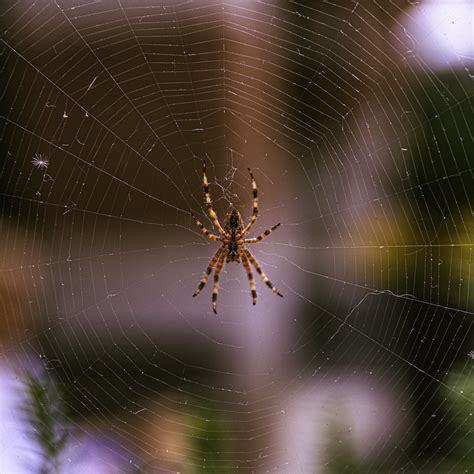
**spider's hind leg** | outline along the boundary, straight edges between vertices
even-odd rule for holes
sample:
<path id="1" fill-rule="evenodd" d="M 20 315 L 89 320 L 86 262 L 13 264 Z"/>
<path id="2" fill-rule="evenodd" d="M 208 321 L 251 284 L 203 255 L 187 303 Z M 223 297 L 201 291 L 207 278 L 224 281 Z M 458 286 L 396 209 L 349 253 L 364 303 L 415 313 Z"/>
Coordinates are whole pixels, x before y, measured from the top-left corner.
<path id="1" fill-rule="evenodd" d="M 252 187 L 252 199 L 253 207 L 252 214 L 250 220 L 243 230 L 240 235 L 242 236 L 246 234 L 250 229 L 253 225 L 257 219 L 258 213 L 258 192 L 256 182 L 254 178 L 253 174 L 250 168 L 247 168 L 251 179 Z"/>
<path id="2" fill-rule="evenodd" d="M 213 208 L 208 179 L 206 172 L 206 163 L 207 162 L 203 161 L 203 187 L 205 199 L 206 203 L 207 211 L 215 227 L 219 232 L 220 234 L 225 235 L 224 229 L 223 229 Z"/>
<path id="3" fill-rule="evenodd" d="M 201 230 L 203 234 L 211 240 L 216 241 L 223 241 L 223 237 L 220 237 L 215 235 L 206 229 L 204 225 L 200 222 L 194 214 L 195 213 L 191 212 L 191 215 L 197 225 Z"/>
<path id="4" fill-rule="evenodd" d="M 267 230 L 257 237 L 255 238 L 245 239 L 244 238 L 243 243 L 256 243 L 260 241 L 270 234 L 281 225 L 278 223 L 271 228 Z"/>

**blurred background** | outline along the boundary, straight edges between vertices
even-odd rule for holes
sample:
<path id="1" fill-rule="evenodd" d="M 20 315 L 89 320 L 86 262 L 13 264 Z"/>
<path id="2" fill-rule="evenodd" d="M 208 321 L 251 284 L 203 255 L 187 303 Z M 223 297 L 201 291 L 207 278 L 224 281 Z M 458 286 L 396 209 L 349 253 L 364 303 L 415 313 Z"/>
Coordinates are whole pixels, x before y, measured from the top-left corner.
<path id="1" fill-rule="evenodd" d="M 20 1 L 2 2 L 1 15 L 0 307 L 0 410 L 4 424 L 0 426 L 0 472 L 233 472 L 470 472 L 474 471 L 473 431 L 474 391 L 473 184 L 474 6 L 471 0 L 267 2 L 245 1 Z M 210 230 L 202 189 L 202 159 L 206 159 L 212 196 L 221 223 L 232 206 L 248 220 L 253 206 L 247 166 L 253 169 L 260 197 L 259 216 L 251 237 L 281 221 L 281 228 L 250 249 L 285 298 L 275 298 L 254 271 L 259 299 L 253 307 L 243 266 L 229 263 L 221 274 L 217 316 L 212 313 L 210 281 L 196 299 L 191 297 L 218 244 L 205 238 L 190 217 L 191 209 Z"/>

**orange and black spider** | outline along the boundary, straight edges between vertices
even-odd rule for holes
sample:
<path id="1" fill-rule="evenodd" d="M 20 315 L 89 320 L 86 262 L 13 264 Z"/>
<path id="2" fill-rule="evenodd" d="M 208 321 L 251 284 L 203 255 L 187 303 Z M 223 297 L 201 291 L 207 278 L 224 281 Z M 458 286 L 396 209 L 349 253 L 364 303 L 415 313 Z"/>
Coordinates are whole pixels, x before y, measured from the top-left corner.
<path id="1" fill-rule="evenodd" d="M 241 263 L 246 271 L 250 286 L 253 304 L 256 305 L 257 294 L 253 277 L 249 262 L 254 266 L 257 272 L 266 284 L 273 292 L 281 297 L 283 296 L 267 277 L 252 254 L 244 245 L 259 242 L 280 226 L 280 222 L 257 237 L 248 239 L 243 238 L 249 231 L 257 219 L 258 211 L 258 195 L 256 183 L 250 168 L 248 168 L 252 184 L 253 196 L 253 213 L 248 223 L 244 228 L 240 213 L 235 209 L 231 209 L 223 229 L 213 208 L 206 171 L 206 163 L 203 161 L 203 186 L 207 211 L 220 236 L 214 234 L 207 230 L 191 211 L 191 215 L 202 232 L 211 240 L 223 243 L 212 258 L 193 296 L 197 295 L 205 285 L 215 265 L 214 281 L 212 299 L 213 313 L 217 313 L 216 309 L 219 275 L 225 261 Z"/>

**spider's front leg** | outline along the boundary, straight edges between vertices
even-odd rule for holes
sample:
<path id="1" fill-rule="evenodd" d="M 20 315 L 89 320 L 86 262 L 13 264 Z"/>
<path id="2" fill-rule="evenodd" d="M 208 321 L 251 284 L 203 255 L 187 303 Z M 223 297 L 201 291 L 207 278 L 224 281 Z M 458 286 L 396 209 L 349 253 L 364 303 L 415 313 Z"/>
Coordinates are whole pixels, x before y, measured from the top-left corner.
<path id="1" fill-rule="evenodd" d="M 251 291 L 252 298 L 253 304 L 254 306 L 256 304 L 257 296 L 257 294 L 254 280 L 252 272 L 247 258 L 244 252 L 240 252 L 240 256 L 242 261 L 242 263 L 247 273 L 248 278 Z"/>
<path id="2" fill-rule="evenodd" d="M 213 311 L 216 315 L 217 313 L 216 308 L 218 291 L 219 287 L 219 275 L 223 266 L 225 257 L 227 253 L 224 249 L 220 255 L 219 258 L 214 275 L 214 282 L 212 296 L 212 301 Z"/>
<path id="3" fill-rule="evenodd" d="M 196 290 L 192 296 L 196 297 L 206 284 L 210 274 L 220 255 L 223 251 L 223 247 L 220 247 L 210 261 L 205 273 L 204 274 Z"/>
<path id="4" fill-rule="evenodd" d="M 243 251 L 250 262 L 255 268 L 257 272 L 260 276 L 264 282 L 272 291 L 274 293 L 281 297 L 283 297 L 283 296 L 268 278 L 261 268 L 256 260 L 250 252 L 249 250 L 244 247 L 243 246 Z"/>

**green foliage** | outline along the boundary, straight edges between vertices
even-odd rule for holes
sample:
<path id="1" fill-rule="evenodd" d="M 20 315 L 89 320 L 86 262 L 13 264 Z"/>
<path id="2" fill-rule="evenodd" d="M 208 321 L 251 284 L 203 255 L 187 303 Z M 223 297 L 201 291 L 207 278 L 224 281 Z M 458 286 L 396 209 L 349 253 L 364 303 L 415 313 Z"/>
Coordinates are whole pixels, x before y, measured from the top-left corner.
<path id="1" fill-rule="evenodd" d="M 470 360 L 471 369 L 463 372 L 454 372 L 450 374 L 447 380 L 445 395 L 456 430 L 456 439 L 452 444 L 450 451 L 443 464 L 443 469 L 450 470 L 453 472 L 474 472 L 474 395 L 474 379 L 473 374 L 474 364 Z"/>
<path id="2" fill-rule="evenodd" d="M 445 396 L 446 404 L 455 427 L 456 438 L 445 440 L 448 447 L 443 455 L 433 459 L 419 472 L 437 472 L 474 473 L 474 431 L 473 427 L 474 417 L 474 378 L 470 369 L 463 372 L 452 372 L 446 382 Z M 327 446 L 326 457 L 327 461 L 324 472 L 330 474 L 338 474 L 343 473 L 358 474 L 374 472 L 400 472 L 396 470 L 390 471 L 381 459 L 361 459 L 356 456 L 351 446 L 350 439 L 336 426 L 330 431 L 329 436 L 330 441 Z"/>
<path id="3" fill-rule="evenodd" d="M 194 425 L 194 430 L 192 438 L 192 444 L 198 459 L 203 459 L 203 464 L 202 469 L 209 473 L 216 472 L 222 472 L 225 465 L 227 465 L 225 453 L 229 450 L 230 441 L 226 429 L 226 421 L 219 416 L 217 412 L 209 408 L 202 407 L 197 413 L 197 421 Z"/>
<path id="4" fill-rule="evenodd" d="M 30 429 L 30 434 L 37 444 L 42 459 L 42 463 L 39 472 L 41 474 L 59 473 L 61 455 L 67 444 L 69 433 L 66 429 L 66 421 L 62 405 L 61 397 L 57 387 L 53 382 L 43 382 L 31 374 L 27 374 L 24 381 L 26 401 L 23 407 L 23 411 Z"/>
<path id="5" fill-rule="evenodd" d="M 344 435 L 342 430 L 334 431 L 330 437 L 326 452 L 326 461 L 324 472 L 328 474 L 340 474 L 344 473 L 351 474 L 364 474 L 372 472 L 387 472 L 381 462 L 375 459 L 363 459 L 357 456 L 352 447 L 350 438 Z"/>

